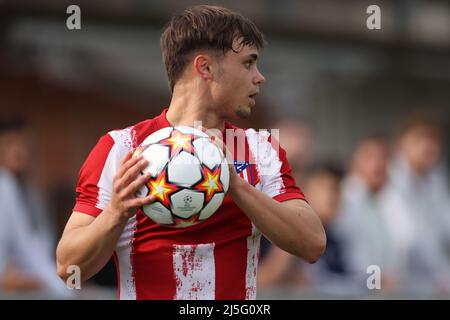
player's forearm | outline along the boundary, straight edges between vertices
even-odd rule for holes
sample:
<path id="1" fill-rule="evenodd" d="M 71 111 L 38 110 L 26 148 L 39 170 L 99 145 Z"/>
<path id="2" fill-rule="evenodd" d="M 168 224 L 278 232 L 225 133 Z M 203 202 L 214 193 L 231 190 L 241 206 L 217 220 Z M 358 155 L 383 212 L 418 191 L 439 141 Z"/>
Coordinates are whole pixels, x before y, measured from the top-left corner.
<path id="1" fill-rule="evenodd" d="M 241 179 L 237 184 L 230 192 L 234 201 L 253 222 L 260 231 L 280 248 L 304 259 L 311 263 L 317 261 L 324 252 L 326 239 L 324 230 L 319 218 L 306 203 L 300 207 L 288 205 L 277 202 Z"/>
<path id="2" fill-rule="evenodd" d="M 71 274 L 67 274 L 67 268 L 71 265 L 76 265 L 80 267 L 81 273 L 81 281 L 85 281 L 97 273 L 108 262 L 114 251 L 118 240 L 127 222 L 122 218 L 118 218 L 110 212 L 105 210 L 89 225 L 76 228 L 64 234 L 57 248 L 57 257 L 58 273 L 61 278 L 65 279 Z"/>

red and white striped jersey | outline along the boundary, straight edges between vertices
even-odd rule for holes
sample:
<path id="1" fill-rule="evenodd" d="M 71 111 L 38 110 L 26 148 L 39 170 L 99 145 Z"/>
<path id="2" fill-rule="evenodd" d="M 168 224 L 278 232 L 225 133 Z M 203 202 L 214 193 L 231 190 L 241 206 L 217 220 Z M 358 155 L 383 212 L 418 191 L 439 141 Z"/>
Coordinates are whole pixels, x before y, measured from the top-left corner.
<path id="1" fill-rule="evenodd" d="M 210 218 L 203 222 L 188 228 L 167 228 L 154 223 L 139 210 L 135 216 L 130 218 L 117 244 L 114 254 L 118 276 L 120 299 L 256 299 L 256 277 L 261 233 L 255 227 L 250 220 L 227 195 L 218 211 Z M 91 215 L 97 217 L 106 207 L 112 195 L 112 182 L 122 159 L 128 151 L 133 150 L 149 135 L 158 130 L 170 126 L 164 109 L 161 115 L 122 130 L 111 131 L 100 139 L 81 168 L 77 188 L 77 197 L 74 211 Z M 225 129 L 240 130 L 245 134 L 245 146 L 243 154 L 235 153 L 235 166 L 240 176 L 270 197 L 280 202 L 292 199 L 304 199 L 304 195 L 295 183 L 283 149 L 275 150 L 268 131 L 258 132 L 252 129 L 242 130 L 226 122 Z"/>

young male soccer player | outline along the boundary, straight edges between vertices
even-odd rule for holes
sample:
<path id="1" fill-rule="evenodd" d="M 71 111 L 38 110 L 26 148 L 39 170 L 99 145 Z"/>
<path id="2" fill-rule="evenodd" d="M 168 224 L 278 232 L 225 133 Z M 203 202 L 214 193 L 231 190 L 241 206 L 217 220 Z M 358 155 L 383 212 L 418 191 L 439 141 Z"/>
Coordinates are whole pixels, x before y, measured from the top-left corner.
<path id="1" fill-rule="evenodd" d="M 265 45 L 263 35 L 251 21 L 241 15 L 221 7 L 203 5 L 192 7 L 173 17 L 161 37 L 161 47 L 172 93 L 171 105 L 158 116 L 122 130 L 112 131 L 101 138 L 88 157 L 81 169 L 78 183 L 76 204 L 57 249 L 58 274 L 64 279 L 70 275 L 66 273 L 68 265 L 79 265 L 83 281 L 88 279 L 99 271 L 114 254 L 119 278 L 119 299 L 256 299 L 256 273 L 261 232 L 281 248 L 312 263 L 319 259 L 325 248 L 325 234 L 319 219 L 307 203 L 291 175 L 291 171 L 283 148 L 274 149 L 269 135 L 251 129 L 245 130 L 245 159 L 234 159 L 243 162 L 238 167 L 239 173 L 231 166 L 229 191 L 218 211 L 208 220 L 189 228 L 168 228 L 153 223 L 139 208 L 154 201 L 154 197 L 138 198 L 134 194 L 150 178 L 139 174 L 148 163 L 140 157 L 132 157 L 132 152 L 147 136 L 164 127 L 180 125 L 194 126 L 194 121 L 200 121 L 205 128 L 214 128 L 222 131 L 239 129 L 226 121 L 249 117 L 261 85 L 265 80 L 256 65 L 259 50 Z"/>

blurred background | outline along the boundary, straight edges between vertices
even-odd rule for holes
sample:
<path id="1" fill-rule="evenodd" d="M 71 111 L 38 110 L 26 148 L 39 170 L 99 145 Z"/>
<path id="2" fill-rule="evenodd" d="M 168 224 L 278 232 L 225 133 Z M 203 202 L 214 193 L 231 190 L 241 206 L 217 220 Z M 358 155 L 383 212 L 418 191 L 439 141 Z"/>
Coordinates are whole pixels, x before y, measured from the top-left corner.
<path id="1" fill-rule="evenodd" d="M 448 143 L 450 134 L 450 2 L 441 0 L 381 1 L 345 0 L 261 0 L 233 1 L 212 2 L 236 10 L 252 19 L 265 34 L 269 44 L 262 53 L 258 66 L 267 79 L 251 119 L 235 124 L 259 129 L 279 128 L 281 145 L 287 150 L 295 178 L 327 228 L 328 242 L 326 254 L 317 264 L 308 265 L 274 247 L 266 240 L 262 241 L 258 297 L 262 299 L 363 298 L 450 298 L 450 212 Z M 65 298 L 116 299 L 116 275 L 112 262 L 80 290 L 61 289 L 53 271 L 54 249 L 73 207 L 78 171 L 91 149 L 104 133 L 158 115 L 171 99 L 159 48 L 159 35 L 170 16 L 191 5 L 210 2 L 204 1 L 147 0 L 49 1 L 2 0 L 0 7 L 0 220 L 0 298 Z M 381 7 L 381 30 L 368 30 L 366 8 L 373 3 Z M 68 30 L 66 8 L 75 3 L 81 8 L 81 30 Z M 369 277 L 375 273 L 369 266 L 378 266 L 381 271 L 381 283 Z"/>

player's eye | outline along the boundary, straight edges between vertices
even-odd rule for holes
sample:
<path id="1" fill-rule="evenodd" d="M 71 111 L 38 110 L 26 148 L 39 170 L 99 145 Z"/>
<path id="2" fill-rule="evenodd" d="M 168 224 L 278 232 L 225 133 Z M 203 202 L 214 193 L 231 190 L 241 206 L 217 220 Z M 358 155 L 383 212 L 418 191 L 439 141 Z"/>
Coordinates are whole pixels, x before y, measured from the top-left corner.
<path id="1" fill-rule="evenodd" d="M 246 61 L 244 64 L 244 65 L 246 69 L 250 69 L 253 62 L 252 60 L 248 60 L 250 61 Z"/>

